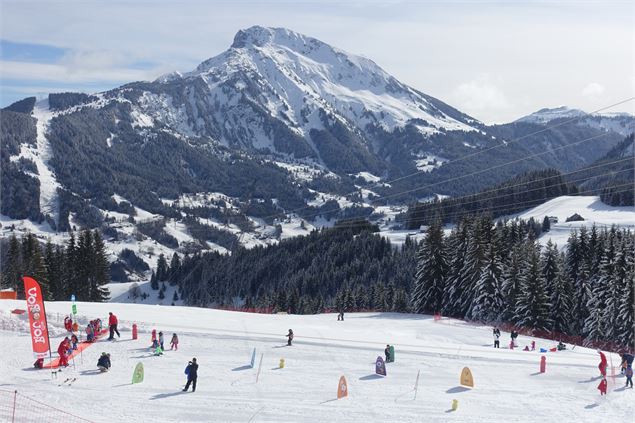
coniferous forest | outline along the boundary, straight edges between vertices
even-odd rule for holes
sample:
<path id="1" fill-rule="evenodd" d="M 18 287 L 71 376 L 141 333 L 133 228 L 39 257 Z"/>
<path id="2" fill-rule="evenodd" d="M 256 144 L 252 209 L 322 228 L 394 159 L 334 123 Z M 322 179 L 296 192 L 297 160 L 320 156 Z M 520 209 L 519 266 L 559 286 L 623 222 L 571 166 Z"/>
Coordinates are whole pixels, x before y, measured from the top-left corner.
<path id="1" fill-rule="evenodd" d="M 304 314 L 318 313 L 331 310 L 435 313 L 487 324 L 508 324 L 538 335 L 578 339 L 592 345 L 633 345 L 635 329 L 635 235 L 631 230 L 586 228 L 573 231 L 563 249 L 550 242 L 541 246 L 536 240 L 542 231 L 549 231 L 548 221 L 541 223 L 518 220 L 494 223 L 490 217 L 464 217 L 452 231 L 444 230 L 439 222 L 431 225 L 421 243 L 407 239 L 403 246 L 396 247 L 375 232 L 376 228 L 360 220 L 285 240 L 276 245 L 249 249 L 239 247 L 230 254 L 209 253 L 180 256 L 176 253 L 169 259 L 161 255 L 151 278 L 151 287 L 164 299 L 165 284 L 177 285 L 179 294 L 172 300 L 182 299 L 186 305 L 202 307 L 232 307 Z M 20 275 L 33 275 L 41 282 L 50 300 L 67 300 L 73 293 L 82 301 L 106 301 L 109 266 L 99 231 L 81 231 L 76 238 L 74 233 L 65 246 L 40 245 L 33 235 L 9 239 L 2 278 L 3 286 L 16 287 L 21 296 Z"/>
<path id="2" fill-rule="evenodd" d="M 14 288 L 17 292 L 19 298 L 24 298 L 24 291 L 22 277 L 26 275 L 34 277 L 40 284 L 44 295 L 47 300 L 55 300 L 68 301 L 71 295 L 75 295 L 78 301 L 106 301 L 109 296 L 109 291 L 104 285 L 110 282 L 110 264 L 107 257 L 105 245 L 101 233 L 97 231 L 84 230 L 76 234 L 71 231 L 69 241 L 64 245 L 55 245 L 48 241 L 43 247 L 33 234 L 26 234 L 19 240 L 14 234 L 9 240 L 6 249 L 6 257 L 3 257 L 4 268 L 2 270 L 2 287 Z"/>
<path id="3" fill-rule="evenodd" d="M 161 280 L 179 285 L 181 297 L 188 305 L 207 307 L 238 304 L 246 308 L 259 307 L 299 314 L 317 313 L 330 309 L 353 311 L 362 310 L 433 313 L 484 323 L 513 325 L 533 333 L 576 337 L 598 345 L 606 344 L 633 345 L 635 328 L 635 255 L 635 235 L 630 230 L 585 228 L 573 231 L 563 249 L 550 242 L 541 246 L 536 240 L 542 231 L 549 230 L 548 221 L 541 224 L 518 220 L 496 224 L 488 217 L 466 217 L 448 234 L 437 222 L 429 228 L 424 240 L 418 244 L 409 240 L 400 248 L 396 248 L 366 227 L 353 226 L 316 231 L 307 236 L 286 240 L 275 246 L 240 249 L 229 255 L 210 253 L 181 258 L 175 255 L 168 266 L 166 258 L 160 258 L 157 274 L 153 275 L 156 290 Z"/>

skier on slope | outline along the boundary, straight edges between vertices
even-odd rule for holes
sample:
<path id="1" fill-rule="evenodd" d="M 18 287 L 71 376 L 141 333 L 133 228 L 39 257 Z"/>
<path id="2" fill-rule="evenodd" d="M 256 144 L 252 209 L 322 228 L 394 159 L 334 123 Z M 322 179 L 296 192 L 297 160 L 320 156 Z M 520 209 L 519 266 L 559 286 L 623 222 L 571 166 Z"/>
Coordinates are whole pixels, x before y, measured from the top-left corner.
<path id="1" fill-rule="evenodd" d="M 385 355 L 385 362 L 389 362 L 390 360 L 390 346 L 391 345 L 387 344 L 385 350 L 384 349 Z"/>
<path id="2" fill-rule="evenodd" d="M 159 332 L 159 337 L 158 339 L 159 345 L 162 351 L 163 349 L 164 351 L 164 336 L 162 331 Z"/>
<path id="3" fill-rule="evenodd" d="M 288 334 L 285 336 L 289 339 L 288 340 L 287 346 L 291 346 L 292 345 L 292 341 L 294 337 L 294 335 L 292 329 L 289 329 Z"/>
<path id="4" fill-rule="evenodd" d="M 630 384 L 630 388 L 633 389 L 633 383 L 632 379 L 633 375 L 633 370 L 632 366 L 628 366 L 625 371 L 626 381 L 625 387 L 629 387 Z"/>
<path id="5" fill-rule="evenodd" d="M 70 340 L 71 344 L 71 349 L 73 350 L 77 350 L 77 345 L 79 341 L 77 336 L 74 334 L 73 333 Z"/>
<path id="6" fill-rule="evenodd" d="M 621 357 L 622 359 L 621 368 L 622 366 L 622 373 L 624 373 L 628 367 L 632 367 L 633 363 L 635 357 L 631 354 L 626 352 L 624 352 Z"/>
<path id="7" fill-rule="evenodd" d="M 159 346 L 157 338 L 157 334 L 156 329 L 153 329 L 151 333 L 151 344 L 152 342 L 151 348 L 155 349 Z"/>
<path id="8" fill-rule="evenodd" d="M 171 346 L 171 348 L 169 349 L 173 350 L 173 349 L 178 351 L 178 345 L 179 341 L 178 337 L 176 333 L 173 333 L 170 344 Z"/>
<path id="9" fill-rule="evenodd" d="M 597 388 L 600 392 L 601 395 L 606 395 L 607 391 L 607 381 L 605 377 L 603 377 L 600 383 Z"/>
<path id="10" fill-rule="evenodd" d="M 114 340 L 114 335 L 116 332 L 118 339 L 120 336 L 120 334 L 117 328 L 118 322 L 118 320 L 116 316 L 111 312 L 109 312 L 109 323 L 110 335 L 108 339 L 109 340 Z"/>
<path id="11" fill-rule="evenodd" d="M 514 330 L 512 330 L 510 336 L 511 334 L 511 343 L 513 346 L 513 347 L 517 346 L 517 342 L 516 341 L 518 337 L 519 333 Z"/>
<path id="12" fill-rule="evenodd" d="M 606 377 L 606 371 L 608 364 L 607 358 L 603 352 L 599 350 L 596 351 L 600 354 L 600 357 L 601 361 L 598 366 L 598 367 L 602 376 L 602 377 Z"/>
<path id="13" fill-rule="evenodd" d="M 64 320 L 64 325 L 65 329 L 69 332 L 72 332 L 72 328 L 73 324 L 72 320 L 70 316 L 66 316 Z"/>
<path id="14" fill-rule="evenodd" d="M 198 365 L 195 357 L 188 364 L 184 372 L 187 374 L 187 382 L 182 392 L 187 392 L 191 383 L 192 385 L 192 392 L 195 392 L 196 388 L 197 380 L 197 375 Z"/>
<path id="15" fill-rule="evenodd" d="M 87 342 L 93 342 L 94 338 L 94 329 L 92 324 L 90 323 L 89 323 L 86 328 L 87 340 Z"/>
<path id="16" fill-rule="evenodd" d="M 102 352 L 102 353 L 99 359 L 98 358 L 97 366 L 101 372 L 107 372 L 110 368 L 111 367 L 110 354 L 108 353 Z"/>
<path id="17" fill-rule="evenodd" d="M 65 337 L 59 345 L 57 351 L 59 355 L 59 366 L 62 367 L 66 367 L 68 366 L 68 362 L 67 353 L 69 349 L 70 341 L 68 337 Z"/>
<path id="18" fill-rule="evenodd" d="M 500 340 L 499 342 L 500 335 L 500 331 L 499 329 L 495 327 L 493 330 L 494 342 L 494 348 L 499 348 L 500 346 Z"/>

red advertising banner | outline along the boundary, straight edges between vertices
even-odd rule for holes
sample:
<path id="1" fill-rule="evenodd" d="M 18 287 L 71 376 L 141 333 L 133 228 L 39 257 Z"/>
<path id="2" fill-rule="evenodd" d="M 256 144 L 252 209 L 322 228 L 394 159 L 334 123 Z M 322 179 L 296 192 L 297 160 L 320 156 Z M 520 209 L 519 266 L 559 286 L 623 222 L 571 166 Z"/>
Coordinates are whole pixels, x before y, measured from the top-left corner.
<path id="1" fill-rule="evenodd" d="M 46 316 L 44 308 L 43 298 L 40 286 L 36 280 L 30 277 L 23 277 L 25 294 L 29 319 L 29 324 L 34 355 L 38 358 L 43 358 L 49 355 L 50 348 Z"/>

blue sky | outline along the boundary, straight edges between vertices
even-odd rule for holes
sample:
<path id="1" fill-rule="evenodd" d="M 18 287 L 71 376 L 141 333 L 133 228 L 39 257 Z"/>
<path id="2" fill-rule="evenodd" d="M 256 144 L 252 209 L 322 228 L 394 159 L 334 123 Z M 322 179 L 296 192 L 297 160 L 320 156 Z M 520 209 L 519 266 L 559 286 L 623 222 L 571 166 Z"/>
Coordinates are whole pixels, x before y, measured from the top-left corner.
<path id="1" fill-rule="evenodd" d="M 271 1 L 95 1 L 91 0 L 67 1 L 2 0 L 0 6 L 0 105 L 4 106 L 24 97 L 62 91 L 102 91 L 134 80 L 151 80 L 172 70 L 189 71 L 202 61 L 227 50 L 237 30 L 254 25 L 281 26 L 315 37 L 344 50 L 370 58 L 403 82 L 440 99 L 488 123 L 509 121 L 541 108 L 565 105 L 590 111 L 635 95 L 635 1 L 531 1 L 519 2 L 461 1 Z M 635 101 L 610 111 L 635 112 Z"/>

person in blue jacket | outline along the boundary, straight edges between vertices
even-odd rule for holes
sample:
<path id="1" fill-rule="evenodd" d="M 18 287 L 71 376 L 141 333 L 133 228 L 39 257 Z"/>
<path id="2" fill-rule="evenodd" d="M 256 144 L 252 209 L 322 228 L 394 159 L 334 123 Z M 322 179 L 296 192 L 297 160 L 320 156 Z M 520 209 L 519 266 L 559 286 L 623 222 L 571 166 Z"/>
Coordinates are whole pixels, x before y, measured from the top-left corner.
<path id="1" fill-rule="evenodd" d="M 188 391 L 191 383 L 192 387 L 192 392 L 195 392 L 196 388 L 197 380 L 197 375 L 198 365 L 195 357 L 188 364 L 185 370 L 185 374 L 187 375 L 187 382 L 185 387 L 182 392 Z"/>

